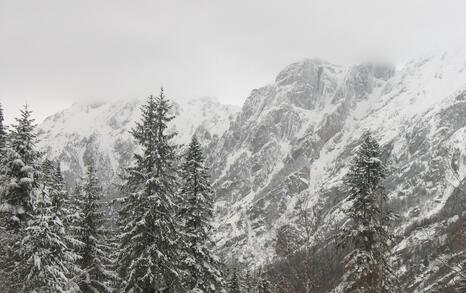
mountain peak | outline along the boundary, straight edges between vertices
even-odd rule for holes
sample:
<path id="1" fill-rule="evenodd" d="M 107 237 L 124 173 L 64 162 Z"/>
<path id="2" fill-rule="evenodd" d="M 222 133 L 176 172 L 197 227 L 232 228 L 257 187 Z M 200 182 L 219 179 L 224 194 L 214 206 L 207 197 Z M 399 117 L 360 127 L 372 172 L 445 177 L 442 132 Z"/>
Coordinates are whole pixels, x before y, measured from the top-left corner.
<path id="1" fill-rule="evenodd" d="M 279 85 L 285 85 L 294 83 L 294 82 L 314 80 L 318 78 L 324 67 L 338 67 L 320 59 L 316 58 L 310 59 L 307 58 L 291 64 L 285 67 L 277 76 L 274 82 Z"/>

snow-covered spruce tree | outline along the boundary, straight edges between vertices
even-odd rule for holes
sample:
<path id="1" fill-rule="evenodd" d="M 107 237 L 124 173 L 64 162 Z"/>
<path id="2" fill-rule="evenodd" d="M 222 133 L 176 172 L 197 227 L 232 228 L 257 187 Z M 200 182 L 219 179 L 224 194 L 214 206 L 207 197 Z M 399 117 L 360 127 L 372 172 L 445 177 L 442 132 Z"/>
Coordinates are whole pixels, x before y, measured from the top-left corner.
<path id="1" fill-rule="evenodd" d="M 31 116 L 32 113 L 26 105 L 21 111 L 21 117 L 16 119 L 16 124 L 13 125 L 9 136 L 8 146 L 3 157 L 2 170 L 2 187 L 0 197 L 2 201 L 1 209 L 3 221 L 3 226 L 10 231 L 19 232 L 20 227 L 25 225 L 30 218 L 31 220 L 33 198 L 34 189 L 38 186 L 35 178 L 38 168 L 38 161 L 40 154 L 35 148 L 37 138 L 34 120 Z"/>
<path id="2" fill-rule="evenodd" d="M 213 191 L 209 181 L 208 170 L 205 166 L 200 144 L 195 136 L 193 136 L 185 157 L 181 172 L 182 180 L 182 185 L 180 193 L 180 198 L 182 202 L 180 212 L 180 216 L 183 220 L 182 230 L 185 237 L 186 248 L 183 261 L 186 271 L 185 288 L 191 290 L 197 288 L 207 293 L 212 292 L 221 292 L 223 285 L 223 281 L 219 261 L 213 254 L 213 243 L 210 238 L 210 234 L 212 231 L 211 221 L 213 214 L 212 210 L 213 202 Z"/>
<path id="3" fill-rule="evenodd" d="M 79 292 L 76 276 L 81 273 L 76 263 L 80 257 L 74 251 L 71 244 L 75 241 L 64 227 L 63 220 L 68 212 L 65 208 L 66 192 L 57 177 L 57 170 L 50 161 L 44 160 L 39 178 L 40 184 L 40 189 L 35 198 L 33 216 L 28 225 L 24 230 L 24 236 L 18 250 L 21 261 L 16 263 L 13 271 L 22 281 L 18 292 Z"/>
<path id="4" fill-rule="evenodd" d="M 4 124 L 4 120 L 3 109 L 1 103 L 0 104 L 0 155 L 3 155 L 6 146 L 7 138 L 7 134 L 6 127 Z"/>
<path id="5" fill-rule="evenodd" d="M 45 186 L 49 187 L 49 197 L 52 202 L 53 208 L 55 206 L 56 212 L 60 213 L 60 217 L 64 218 L 68 215 L 68 210 L 64 210 L 69 203 L 68 193 L 65 187 L 64 181 L 61 172 L 60 165 L 55 163 L 48 159 L 44 159 L 41 165 L 40 179 L 40 183 Z"/>
<path id="6" fill-rule="evenodd" d="M 80 245 L 80 243 L 75 237 L 75 228 L 73 225 L 72 219 L 75 215 L 75 203 L 71 201 L 70 194 L 66 187 L 59 162 L 54 162 L 46 158 L 42 163 L 39 181 L 42 186 L 48 186 L 49 190 L 49 197 L 56 212 L 60 218 L 67 233 L 68 237 L 68 241 L 67 245 L 74 248 Z"/>
<path id="7" fill-rule="evenodd" d="M 3 179 L 4 175 L 4 169 L 3 165 L 5 160 L 4 159 L 5 150 L 7 137 L 6 135 L 6 131 L 5 127 L 3 123 L 4 122 L 3 109 L 0 103 L 0 194 L 2 194 L 5 183 Z M 4 239 L 7 238 L 7 234 L 1 229 L 4 224 L 5 216 L 3 213 L 0 224 L 0 239 Z M 0 283 L 6 283 L 6 281 L 2 279 L 6 277 L 0 274 Z M 4 246 L 6 244 L 4 241 L 0 241 L 0 246 Z M 0 257 L 0 266 L 4 261 L 1 256 Z M 1 255 L 5 254 L 0 247 L 0 256 Z M 0 197 L 0 208 L 2 208 L 2 202 Z"/>
<path id="8" fill-rule="evenodd" d="M 393 237 L 390 232 L 388 227 L 391 215 L 384 206 L 387 200 L 387 195 L 383 183 L 387 171 L 381 159 L 381 151 L 378 143 L 372 136 L 370 132 L 365 132 L 360 139 L 360 145 L 344 180 L 347 192 L 347 200 L 351 202 L 351 206 L 347 211 L 350 220 L 349 225 L 345 228 L 340 236 L 340 245 L 351 243 L 351 249 L 345 258 L 345 271 L 342 282 L 337 291 L 366 293 L 373 292 L 398 292 L 396 286 L 395 279 L 388 260 L 390 250 L 389 245 Z"/>
<path id="9" fill-rule="evenodd" d="M 94 166 L 90 164 L 87 169 L 86 174 L 77 190 L 76 198 L 77 218 L 75 222 L 77 238 L 81 242 L 78 251 L 80 257 L 79 264 L 82 271 L 82 276 L 79 281 L 79 286 L 84 293 L 107 292 L 112 292 L 111 283 L 114 278 L 114 274 L 110 268 L 112 263 L 110 257 L 112 248 L 110 245 L 109 232 L 105 225 L 105 215 L 103 210 L 102 191 L 99 181 L 96 175 L 96 171 Z"/>
<path id="10" fill-rule="evenodd" d="M 21 111 L 21 118 L 16 118 L 16 122 L 10 130 L 4 151 L 1 157 L 0 180 L 0 224 L 1 228 L 0 247 L 0 270 L 3 287 L 2 289 L 7 292 L 18 292 L 17 288 L 24 280 L 15 272 L 17 264 L 22 262 L 23 260 L 19 252 L 24 235 L 24 229 L 29 223 L 32 218 L 33 212 L 33 201 L 38 189 L 38 185 L 37 181 L 39 152 L 35 151 L 36 136 L 34 120 L 31 117 L 31 112 L 26 106 Z"/>
<path id="11" fill-rule="evenodd" d="M 174 118 L 169 112 L 171 107 L 170 102 L 166 99 L 162 90 L 158 98 L 150 96 L 141 108 L 142 116 L 141 120 L 132 131 L 133 135 L 142 152 L 135 155 L 135 161 L 132 167 L 126 169 L 126 181 L 122 189 L 123 195 L 119 212 L 120 243 L 118 261 L 118 272 L 121 282 L 119 292 L 152 292 L 156 289 L 165 288 L 175 289 L 181 287 L 180 258 L 180 246 L 183 246 L 178 227 L 178 220 L 174 217 L 177 212 L 176 201 L 176 193 L 178 188 L 175 159 L 175 145 L 171 142 L 175 134 L 167 134 L 168 123 Z"/>

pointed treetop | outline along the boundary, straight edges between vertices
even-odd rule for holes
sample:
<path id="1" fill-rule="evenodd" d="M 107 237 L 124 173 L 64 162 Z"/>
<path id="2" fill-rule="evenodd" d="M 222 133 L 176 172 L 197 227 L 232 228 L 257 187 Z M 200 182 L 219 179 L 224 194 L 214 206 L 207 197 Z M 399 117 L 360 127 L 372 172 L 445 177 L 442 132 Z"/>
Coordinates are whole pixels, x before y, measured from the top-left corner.
<path id="1" fill-rule="evenodd" d="M 37 141 L 37 137 L 35 119 L 32 118 L 32 112 L 26 103 L 20 111 L 20 118 L 15 118 L 16 124 L 12 125 L 11 138 L 11 146 L 14 151 L 17 152 L 25 164 L 30 164 L 34 162 L 41 154 L 35 150 L 35 146 Z"/>
<path id="2" fill-rule="evenodd" d="M 164 92 L 164 88 L 165 87 L 161 86 L 160 91 L 160 96 L 161 98 L 165 98 Z"/>
<path id="3" fill-rule="evenodd" d="M 4 120 L 3 112 L 3 108 L 1 102 L 0 105 L 0 124 L 2 124 Z"/>
<path id="4" fill-rule="evenodd" d="M 198 140 L 196 135 L 194 134 L 192 137 L 190 145 L 197 148 L 198 146 L 200 149 L 200 144 Z"/>
<path id="5" fill-rule="evenodd" d="M 188 153 L 189 153 L 193 156 L 201 163 L 204 161 L 203 158 L 201 147 L 196 135 L 193 135 L 190 143 Z"/>
<path id="6" fill-rule="evenodd" d="M 6 136 L 7 138 L 6 130 L 6 126 L 3 124 L 4 120 L 3 109 L 1 103 L 0 104 L 0 152 L 6 145 Z"/>

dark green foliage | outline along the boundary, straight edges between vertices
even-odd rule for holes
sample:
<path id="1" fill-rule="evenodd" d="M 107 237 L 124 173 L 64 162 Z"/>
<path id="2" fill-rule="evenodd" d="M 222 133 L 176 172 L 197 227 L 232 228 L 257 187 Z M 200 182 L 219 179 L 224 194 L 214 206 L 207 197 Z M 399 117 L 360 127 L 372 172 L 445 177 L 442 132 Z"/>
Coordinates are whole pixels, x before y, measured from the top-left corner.
<path id="1" fill-rule="evenodd" d="M 392 272 L 388 260 L 392 236 L 389 231 L 389 224 L 391 215 L 384 207 L 387 197 L 383 183 L 386 173 L 385 167 L 381 160 L 381 153 L 379 145 L 369 132 L 365 132 L 360 140 L 360 145 L 352 162 L 349 171 L 344 180 L 348 195 L 347 200 L 353 205 L 347 210 L 350 221 L 340 234 L 342 244 L 351 243 L 351 251 L 345 258 L 345 272 L 341 286 L 342 292 L 397 292 Z"/>
<path id="2" fill-rule="evenodd" d="M 210 236 L 212 229 L 210 222 L 212 218 L 213 192 L 209 182 L 208 170 L 205 166 L 201 148 L 195 136 L 194 135 L 186 153 L 181 173 L 183 182 L 180 194 L 182 205 L 180 215 L 183 219 L 183 225 L 182 227 L 185 240 L 186 249 L 183 261 L 185 265 L 186 275 L 185 286 L 189 289 L 199 289 L 205 292 L 219 292 L 223 285 L 222 277 L 219 267 L 219 262 L 216 257 L 212 254 L 213 246 Z"/>
<path id="3" fill-rule="evenodd" d="M 23 281 L 21 284 L 22 292 L 78 292 L 79 288 L 74 277 L 80 274 L 80 270 L 77 268 L 76 263 L 79 258 L 69 245 L 69 238 L 66 230 L 65 230 L 61 216 L 63 212 L 60 207 L 55 204 L 50 195 L 51 187 L 46 187 L 38 194 L 34 204 L 34 216 L 27 227 L 24 231 L 24 237 L 18 247 L 21 261 L 15 264 L 15 269 L 11 272 L 19 276 Z"/>
<path id="4" fill-rule="evenodd" d="M 32 113 L 26 105 L 21 111 L 21 117 L 16 119 L 16 123 L 12 128 L 10 133 L 8 146 L 2 159 L 0 174 L 2 182 L 2 187 L 0 197 L 2 201 L 3 224 L 6 229 L 18 231 L 19 227 L 26 225 L 27 221 L 31 219 L 33 206 L 33 192 L 38 186 L 35 177 L 38 172 L 37 161 L 41 154 L 35 150 L 35 146 L 37 138 L 35 121 L 31 116 Z"/>
<path id="5" fill-rule="evenodd" d="M 17 156 L 13 165 L 23 165 L 21 172 L 29 172 L 27 177 L 20 178 L 19 182 L 27 182 L 29 186 L 20 193 L 16 193 L 24 195 L 28 192 L 30 207 L 27 213 L 19 213 L 28 217 L 23 218 L 15 216 L 19 219 L 5 222 L 8 231 L 2 242 L 1 272 L 3 276 L 3 291 L 8 292 L 78 292 L 78 287 L 74 277 L 80 273 L 76 265 L 78 258 L 70 245 L 73 241 L 66 228 L 63 220 L 68 212 L 65 207 L 67 196 L 59 170 L 53 166 L 52 162 L 45 160 L 39 169 L 37 161 L 39 155 L 34 149 L 34 138 L 33 127 L 22 127 L 30 121 L 30 119 L 22 119 L 15 128 L 16 134 L 21 133 L 13 143 L 20 144 L 23 138 L 23 143 L 29 143 L 29 147 L 16 147 L 21 153 L 9 149 L 9 153 Z M 27 118 L 30 112 L 25 110 L 23 118 Z M 10 176 L 10 180 L 14 182 L 16 178 Z M 15 173 L 5 172 L 7 176 Z M 15 191 L 22 190 L 17 186 Z M 15 193 L 7 193 L 12 197 Z M 24 165 L 25 160 L 30 165 Z M 10 213 L 14 219 L 15 213 Z"/>
<path id="6" fill-rule="evenodd" d="M 180 235 L 178 231 L 178 223 L 174 216 L 177 211 L 175 203 L 179 200 L 175 197 L 178 186 L 176 178 L 175 146 L 172 142 L 173 134 L 167 134 L 168 124 L 174 117 L 169 114 L 171 107 L 162 90 L 159 97 L 155 98 L 150 96 L 141 108 L 142 116 L 141 120 L 131 132 L 141 149 L 141 153 L 135 155 L 135 164 L 126 170 L 125 184 L 122 189 L 124 197 L 121 201 L 121 208 L 119 212 L 120 244 L 118 260 L 118 274 L 122 281 L 120 288 L 120 292 L 149 292 L 157 288 L 169 287 L 176 288 L 181 286 L 181 274 L 179 268 L 180 256 L 179 247 Z"/>
<path id="7" fill-rule="evenodd" d="M 104 292 L 112 292 L 111 283 L 115 278 L 110 268 L 112 263 L 110 256 L 112 252 L 112 248 L 110 245 L 108 228 L 105 227 L 105 222 L 104 205 L 102 191 L 99 181 L 96 175 L 96 171 L 93 165 L 89 165 L 87 171 L 86 175 L 82 180 L 81 184 L 77 189 L 77 194 L 75 195 L 76 211 L 77 212 L 75 226 L 77 237 L 80 242 L 78 251 L 81 258 L 79 262 L 80 268 L 83 272 L 83 276 L 80 282 L 81 291 L 85 293 Z"/>
<path id="8" fill-rule="evenodd" d="M 7 134 L 6 127 L 4 124 L 4 118 L 2 105 L 0 103 L 0 154 L 3 154 L 4 150 L 6 146 L 7 140 Z"/>

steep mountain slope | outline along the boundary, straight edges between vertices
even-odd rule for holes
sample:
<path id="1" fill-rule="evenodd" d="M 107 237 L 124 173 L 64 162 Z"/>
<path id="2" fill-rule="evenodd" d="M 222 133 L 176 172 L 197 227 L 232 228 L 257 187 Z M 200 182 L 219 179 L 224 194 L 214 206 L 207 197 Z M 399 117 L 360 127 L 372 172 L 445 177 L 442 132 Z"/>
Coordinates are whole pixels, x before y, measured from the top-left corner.
<path id="1" fill-rule="evenodd" d="M 458 186 L 464 184 L 465 171 L 466 121 L 466 55 L 463 50 L 414 60 L 396 73 L 391 67 L 366 64 L 345 68 L 319 60 L 305 60 L 291 65 L 280 72 L 274 83 L 253 91 L 229 130 L 211 148 L 209 160 L 217 195 L 217 241 L 225 254 L 245 262 L 266 263 L 276 261 L 273 240 L 279 226 L 296 222 L 300 209 L 308 210 L 312 213 L 313 246 L 320 251 L 333 248 L 327 242 L 346 218 L 342 209 L 345 205 L 341 182 L 358 139 L 364 130 L 371 129 L 384 146 L 384 153 L 392 171 L 386 183 L 390 194 L 390 205 L 399 216 L 396 228 L 400 238 L 396 248 L 398 269 L 404 286 L 410 291 L 429 292 L 447 271 L 439 269 L 439 258 L 445 253 L 447 258 L 464 249 L 459 243 L 458 234 L 464 227 L 466 215 L 464 192 Z M 338 273 L 333 281 L 338 282 Z"/>
<path id="2" fill-rule="evenodd" d="M 39 146 L 50 158 L 60 160 L 65 177 L 70 185 L 82 174 L 86 162 L 93 161 L 98 165 L 99 176 L 106 187 L 111 186 L 119 171 L 130 163 L 135 149 L 130 131 L 139 117 L 140 113 L 139 109 L 144 100 L 132 100 L 95 103 L 76 103 L 69 108 L 49 117 L 39 126 L 40 136 L 40 142 Z M 176 143 L 188 143 L 193 133 L 197 134 L 201 142 L 207 144 L 223 134 L 238 111 L 238 107 L 229 105 L 223 105 L 211 98 L 204 98 L 181 102 L 174 102 L 174 113 L 176 117 L 172 122 L 171 130 L 180 133 L 176 137 Z"/>
<path id="3" fill-rule="evenodd" d="M 464 260 L 466 211 L 466 66 L 466 51 L 454 51 L 411 61 L 399 70 L 384 64 L 362 64 L 348 67 L 336 65 L 317 59 L 307 59 L 290 65 L 280 72 L 272 84 L 253 90 L 240 111 L 207 99 L 178 104 L 176 108 L 177 117 L 173 122 L 173 130 L 179 131 L 178 142 L 185 142 L 196 131 L 206 149 L 207 161 L 211 169 L 213 183 L 216 191 L 215 236 L 220 251 L 226 258 L 256 265 L 281 262 L 274 245 L 277 230 L 285 224 L 303 234 L 300 216 L 304 210 L 310 215 L 314 264 L 318 282 L 315 292 L 326 292 L 337 285 L 341 271 L 340 257 L 331 241 L 332 237 L 345 221 L 342 180 L 361 134 L 369 128 L 381 143 L 391 172 L 386 181 L 391 207 L 399 216 L 395 225 L 397 236 L 394 260 L 403 286 L 409 292 L 446 292 L 439 285 L 451 282 L 454 277 L 444 265 L 445 261 L 453 266 Z M 119 168 L 128 165 L 135 149 L 128 131 L 138 116 L 139 100 L 97 104 L 75 104 L 71 108 L 50 117 L 41 126 L 41 147 L 50 157 L 60 159 L 67 179 L 71 182 L 82 173 L 83 163 L 93 159 L 99 165 L 99 175 L 110 190 Z"/>

